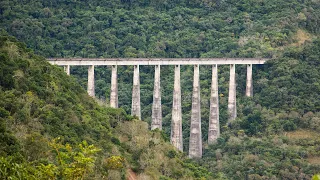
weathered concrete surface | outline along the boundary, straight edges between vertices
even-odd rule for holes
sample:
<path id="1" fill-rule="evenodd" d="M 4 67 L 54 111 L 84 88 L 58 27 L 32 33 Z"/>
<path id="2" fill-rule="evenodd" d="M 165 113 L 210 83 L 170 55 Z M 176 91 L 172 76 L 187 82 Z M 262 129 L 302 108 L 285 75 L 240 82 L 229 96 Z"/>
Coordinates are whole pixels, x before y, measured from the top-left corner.
<path id="1" fill-rule="evenodd" d="M 70 76 L 70 65 L 64 65 L 64 70 L 68 76 L 69 74 Z"/>
<path id="2" fill-rule="evenodd" d="M 111 80 L 111 84 L 110 101 L 110 107 L 117 108 L 118 108 L 118 85 L 117 80 L 118 82 L 117 77 L 117 66 L 115 65 L 112 66 Z"/>
<path id="3" fill-rule="evenodd" d="M 252 64 L 248 64 L 247 67 L 247 71 L 246 86 L 246 96 L 248 97 L 252 97 L 253 95 L 253 89 L 252 74 Z"/>
<path id="4" fill-rule="evenodd" d="M 181 96 L 180 77 L 180 65 L 175 65 L 175 71 L 173 97 L 172 115 L 171 130 L 171 139 L 170 137 L 171 144 L 177 148 L 178 150 L 183 151 L 183 142 L 182 137 L 183 139 L 182 128 L 182 117 L 181 100 Z"/>
<path id="5" fill-rule="evenodd" d="M 48 61 L 53 64 L 62 65 L 196 65 L 194 64 L 203 65 L 226 64 L 263 64 L 270 59 L 254 58 L 47 58 Z"/>
<path id="6" fill-rule="evenodd" d="M 191 122 L 190 129 L 189 150 L 189 157 L 192 158 L 201 158 L 202 156 L 202 143 L 201 122 L 201 118 L 200 97 L 200 88 L 199 69 L 199 65 L 194 65 L 194 71 L 193 90 L 192 101 Z"/>
<path id="7" fill-rule="evenodd" d="M 160 65 L 156 65 L 155 67 L 154 84 L 153 98 L 152 113 L 152 117 L 151 130 L 158 128 L 158 129 L 162 130 L 162 116 L 161 99 L 161 95 L 160 78 Z"/>
<path id="8" fill-rule="evenodd" d="M 131 115 L 136 116 L 139 118 L 141 118 L 141 114 L 140 97 L 140 86 L 139 69 L 139 65 L 135 65 L 134 68 L 133 81 L 132 98 L 132 104 Z"/>
<path id="9" fill-rule="evenodd" d="M 90 96 L 95 97 L 95 87 L 94 72 L 94 65 L 92 65 L 88 67 L 88 82 L 87 91 Z"/>
<path id="10" fill-rule="evenodd" d="M 230 67 L 230 72 L 229 89 L 228 106 L 228 111 L 229 115 L 228 122 L 230 122 L 236 119 L 237 115 L 236 104 L 236 83 L 235 68 L 235 64 L 231 64 Z"/>
<path id="11" fill-rule="evenodd" d="M 212 81 L 211 88 L 210 107 L 209 127 L 208 134 L 208 144 L 212 144 L 216 142 L 220 135 L 219 116 L 219 104 L 218 85 L 218 65 L 213 65 L 212 68 Z"/>

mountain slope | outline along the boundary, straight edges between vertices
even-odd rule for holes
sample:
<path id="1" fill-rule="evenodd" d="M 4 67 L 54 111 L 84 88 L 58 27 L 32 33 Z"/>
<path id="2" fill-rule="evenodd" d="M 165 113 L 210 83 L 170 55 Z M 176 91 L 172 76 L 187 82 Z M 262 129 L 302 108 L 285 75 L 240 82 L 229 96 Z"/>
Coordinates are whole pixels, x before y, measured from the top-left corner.
<path id="1" fill-rule="evenodd" d="M 155 178 L 159 177 L 179 179 L 205 177 L 210 174 L 205 170 L 187 161 L 183 154 L 177 152 L 163 137 L 159 131 L 149 132 L 146 123 L 139 120 L 134 120 L 121 109 L 115 109 L 99 106 L 92 98 L 88 96 L 85 90 L 78 85 L 74 78 L 66 75 L 59 67 L 50 65 L 44 58 L 36 55 L 23 44 L 18 42 L 15 38 L 8 36 L 0 36 L 0 43 L 0 131 L 1 140 L 0 149 L 0 179 L 7 179 L 13 178 L 28 179 L 125 179 L 127 175 L 127 169 L 133 169 L 138 176 Z M 158 156 L 159 160 L 150 162 L 148 156 Z M 140 131 L 133 131 L 128 134 L 132 128 L 138 128 Z M 167 161 L 159 164 L 163 158 Z M 128 136 L 132 137 L 129 139 L 122 139 Z M 144 144 L 138 140 L 144 140 Z"/>
<path id="2" fill-rule="evenodd" d="M 254 98 L 244 98 L 246 72 L 245 66 L 237 65 L 237 83 L 238 121 L 226 127 L 227 117 L 227 103 L 229 70 L 228 66 L 219 66 L 220 121 L 222 135 L 217 144 L 212 146 L 206 144 L 208 126 L 211 68 L 207 66 L 201 66 L 202 130 L 204 146 L 204 159 L 197 161 L 200 165 L 207 167 L 215 178 L 234 179 L 308 179 L 319 170 L 319 165 L 315 162 L 319 157 L 319 138 L 316 133 L 319 129 L 319 91 L 319 22 L 320 6 L 319 1 L 310 0 L 302 1 L 272 0 L 268 1 L 240 0 L 209 1 L 205 0 L 191 1 L 187 0 L 169 1 L 140 0 L 136 1 L 119 0 L 99 1 L 52 1 L 48 2 L 5 0 L 0 2 L 1 27 L 34 49 L 36 53 L 49 57 L 269 57 L 274 59 L 263 66 L 254 66 Z M 192 66 L 182 66 L 181 73 L 184 148 L 188 150 L 192 84 Z M 163 119 L 163 132 L 168 136 L 170 131 L 173 81 L 173 67 L 163 66 L 161 72 Z M 141 88 L 142 119 L 150 124 L 153 86 L 153 67 L 142 66 L 140 70 Z M 119 67 L 119 105 L 129 114 L 131 101 L 132 67 Z M 110 69 L 103 67 L 96 67 L 96 94 L 99 99 L 108 101 L 110 93 Z M 71 73 L 85 89 L 86 87 L 87 67 L 71 67 Z M 146 165 L 141 166 L 133 163 L 133 169 L 138 172 L 141 168 L 153 173 L 159 175 Z M 119 135 L 120 142 L 127 142 L 128 137 Z M 301 132 L 311 136 L 295 138 Z M 143 148 L 148 149 L 146 143 L 142 140 Z M 117 122 L 110 118 L 112 127 Z M 130 151 L 130 141 L 128 145 L 123 147 Z M 138 161 L 139 157 L 132 157 L 133 161 Z M 67 135 L 67 141 L 74 141 Z M 136 127 L 147 126 L 143 123 Z M 115 132 L 110 134 L 117 134 L 118 128 Z M 115 137 L 114 142 L 119 143 Z M 7 133 L 8 139 L 11 133 Z M 155 163 L 156 168 L 160 164 Z"/>
<path id="3" fill-rule="evenodd" d="M 48 2 L 8 0 L 3 0 L 0 9 L 2 22 L 0 26 L 19 39 L 25 42 L 38 53 L 46 57 L 201 57 L 233 57 L 237 56 L 244 57 L 269 57 L 276 56 L 279 48 L 286 46 L 295 41 L 295 36 L 298 28 L 305 29 L 310 33 L 319 34 L 319 1 L 295 1 L 275 0 L 265 1 L 243 0 L 209 1 L 203 0 L 191 1 L 187 0 L 171 1 L 121 1 L 117 0 L 101 1 L 52 1 Z"/>
<path id="4" fill-rule="evenodd" d="M 48 2 L 28 1 L 23 2 L 15 0 L 11 1 L 5 0 L 1 2 L 0 14 L 2 21 L 0 26 L 35 50 L 36 53 L 48 57 L 275 57 L 281 57 L 284 49 L 304 45 L 319 36 L 319 13 L 320 5 L 318 1 L 290 1 L 280 0 L 262 1 L 244 0 L 238 1 L 234 0 L 216 1 L 199 0 L 195 1 L 184 0 L 174 1 L 157 1 L 153 0 L 133 1 L 118 0 L 100 1 L 52 1 Z M 183 126 L 185 139 L 185 145 L 184 149 L 188 149 L 189 125 L 190 125 L 192 66 L 183 66 L 181 71 L 182 83 Z M 141 91 L 142 119 L 150 124 L 153 84 L 153 67 L 141 67 Z M 132 67 L 119 67 L 119 104 L 127 113 L 131 112 L 131 101 Z M 201 93 L 203 101 L 203 137 L 206 141 L 207 121 L 209 113 L 207 106 L 210 95 L 210 67 L 201 66 Z M 96 97 L 108 101 L 110 93 L 110 70 L 105 67 L 96 67 Z M 226 110 L 228 89 L 228 66 L 219 66 L 219 92 L 225 96 L 221 98 L 221 124 L 226 124 L 228 115 Z M 173 67 L 164 67 L 161 74 L 162 94 L 171 94 L 173 90 Z M 169 136 L 170 132 L 170 124 L 172 96 L 164 96 L 163 101 L 164 130 Z M 242 98 L 245 90 L 245 66 L 237 66 L 237 97 Z M 81 85 L 86 89 L 86 67 L 71 67 L 71 74 L 76 77 Z M 258 88 L 254 88 L 256 94 L 260 92 Z M 258 69 L 262 66 L 254 66 Z M 254 74 L 258 76 L 255 70 Z"/>
<path id="5" fill-rule="evenodd" d="M 229 126 L 222 127 L 223 133 L 217 144 L 206 149 L 202 163 L 206 167 L 213 173 L 224 172 L 226 176 L 232 179 L 310 179 L 314 173 L 318 173 L 320 167 L 317 161 L 320 156 L 319 152 L 320 144 L 319 126 L 320 120 L 319 106 L 320 100 L 319 77 L 320 41 L 315 39 L 312 43 L 308 43 L 301 47 L 290 48 L 283 51 L 284 55 L 280 59 L 275 59 L 258 69 L 255 73 L 256 74 L 254 87 L 256 92 L 253 98 L 242 99 L 238 106 L 238 119 Z"/>

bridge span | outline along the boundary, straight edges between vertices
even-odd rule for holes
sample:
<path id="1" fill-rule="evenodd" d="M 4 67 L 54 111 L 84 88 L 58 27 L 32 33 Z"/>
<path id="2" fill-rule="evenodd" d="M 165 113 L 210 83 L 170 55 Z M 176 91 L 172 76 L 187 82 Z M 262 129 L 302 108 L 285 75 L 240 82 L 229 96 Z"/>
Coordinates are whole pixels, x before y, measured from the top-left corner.
<path id="1" fill-rule="evenodd" d="M 47 58 L 48 61 L 53 64 L 62 65 L 97 65 L 95 66 L 102 65 L 197 65 L 208 65 L 221 64 L 219 65 L 226 64 L 263 64 L 269 59 L 261 58 Z"/>
<path id="2" fill-rule="evenodd" d="M 257 64 L 263 64 L 270 59 L 260 58 L 48 58 L 47 60 L 52 64 L 63 66 L 66 73 L 70 76 L 70 66 L 88 66 L 88 87 L 87 91 L 90 96 L 95 96 L 94 66 L 112 66 L 111 80 L 110 107 L 118 108 L 118 91 L 117 66 L 134 65 L 132 96 L 132 103 L 131 114 L 141 118 L 140 93 L 140 87 L 139 66 L 146 65 L 155 65 L 154 86 L 152 112 L 152 118 L 151 129 L 162 129 L 161 87 L 160 84 L 160 66 L 167 65 L 175 65 L 174 76 L 174 83 L 172 111 L 171 132 L 170 142 L 179 150 L 183 152 L 182 121 L 181 97 L 180 74 L 180 65 L 194 65 L 194 70 L 191 117 L 189 147 L 189 157 L 194 158 L 202 158 L 202 152 L 201 114 L 200 101 L 200 80 L 199 65 L 212 65 L 212 77 L 210 103 L 210 111 L 208 137 L 208 143 L 212 144 L 216 142 L 220 135 L 219 114 L 218 74 L 218 65 L 230 65 L 229 93 L 228 98 L 228 103 L 229 123 L 237 118 L 236 95 L 236 76 L 235 67 L 238 63 L 247 65 L 246 91 L 245 95 L 249 97 L 253 96 L 252 69 L 252 65 Z"/>

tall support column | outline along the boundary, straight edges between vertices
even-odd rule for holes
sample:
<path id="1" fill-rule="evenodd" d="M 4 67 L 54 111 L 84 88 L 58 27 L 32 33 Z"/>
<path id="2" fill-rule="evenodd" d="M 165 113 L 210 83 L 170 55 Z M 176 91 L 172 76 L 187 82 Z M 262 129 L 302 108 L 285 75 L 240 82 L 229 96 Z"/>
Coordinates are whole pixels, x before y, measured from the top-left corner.
<path id="1" fill-rule="evenodd" d="M 111 87 L 110 100 L 110 107 L 114 108 L 118 108 L 118 91 L 117 74 L 117 65 L 112 65 L 111 83 Z"/>
<path id="2" fill-rule="evenodd" d="M 201 123 L 201 119 L 200 98 L 200 88 L 199 69 L 199 65 L 194 65 L 194 74 L 193 87 L 192 102 L 191 123 L 190 129 L 189 150 L 189 157 L 192 158 L 201 158 L 202 156 L 202 142 Z"/>
<path id="3" fill-rule="evenodd" d="M 88 80 L 87 91 L 90 96 L 95 97 L 95 87 L 94 72 L 94 65 L 90 65 L 88 68 Z"/>
<path id="4" fill-rule="evenodd" d="M 228 109 L 229 117 L 228 122 L 230 122 L 236 119 L 237 115 L 236 106 L 236 87 L 235 64 L 230 64 L 230 72 L 229 89 L 228 105 Z"/>
<path id="5" fill-rule="evenodd" d="M 134 65 L 133 83 L 132 96 L 132 104 L 131 115 L 136 116 L 139 118 L 141 118 L 141 114 L 140 97 L 140 86 L 139 69 L 139 65 Z"/>
<path id="6" fill-rule="evenodd" d="M 210 107 L 210 114 L 209 123 L 208 140 L 208 144 L 212 144 L 216 142 L 220 135 L 219 115 L 219 104 L 218 85 L 218 69 L 217 65 L 213 65 L 212 68 L 212 81 L 211 88 Z"/>
<path id="7" fill-rule="evenodd" d="M 87 91 L 90 96 L 95 97 L 95 87 L 94 72 L 94 65 L 90 65 L 88 68 L 88 82 Z"/>
<path id="8" fill-rule="evenodd" d="M 248 97 L 252 97 L 253 95 L 253 90 L 252 75 L 252 64 L 248 64 L 247 67 L 247 72 L 246 87 L 246 96 Z"/>
<path id="9" fill-rule="evenodd" d="M 175 65 L 175 71 L 173 97 L 172 115 L 171 130 L 171 139 L 170 137 L 171 144 L 177 148 L 178 150 L 183 151 L 183 143 L 182 124 L 182 117 L 181 100 L 181 96 L 180 77 L 180 65 Z"/>
<path id="10" fill-rule="evenodd" d="M 70 76 L 70 65 L 66 65 L 64 66 L 64 70 L 68 76 L 69 74 Z"/>
<path id="11" fill-rule="evenodd" d="M 161 96 L 160 79 L 160 65 L 156 65 L 155 67 L 154 84 L 153 100 L 152 111 L 152 117 L 151 130 L 158 128 L 158 129 L 162 130 L 162 115 L 161 100 Z"/>

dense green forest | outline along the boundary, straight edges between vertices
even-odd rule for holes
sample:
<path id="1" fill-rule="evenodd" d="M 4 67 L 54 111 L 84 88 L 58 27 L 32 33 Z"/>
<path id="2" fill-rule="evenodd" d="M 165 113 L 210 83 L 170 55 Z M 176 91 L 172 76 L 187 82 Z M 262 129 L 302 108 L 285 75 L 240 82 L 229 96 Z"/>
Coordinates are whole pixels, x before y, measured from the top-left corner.
<path id="1" fill-rule="evenodd" d="M 159 131 L 149 132 L 147 124 L 128 115 L 121 109 L 116 109 L 99 106 L 73 78 L 67 75 L 58 67 L 50 65 L 44 58 L 36 55 L 22 43 L 17 42 L 15 38 L 1 35 L 0 40 L 0 141 L 0 179 L 126 179 L 128 172 L 137 173 L 140 178 L 161 178 L 166 179 L 170 178 L 179 179 L 209 177 L 210 173 L 205 169 L 189 161 L 184 154 L 175 151 L 168 141 L 167 137 Z"/>
<path id="2" fill-rule="evenodd" d="M 79 1 L 75 0 L 42 2 L 34 1 L 2 0 L 0 4 L 0 27 L 23 42 L 37 54 L 46 57 L 264 57 L 274 59 L 266 64 L 254 66 L 254 98 L 244 98 L 246 69 L 240 65 L 236 67 L 237 76 L 238 118 L 233 124 L 226 126 L 229 70 L 229 66 L 219 66 L 220 121 L 222 135 L 217 144 L 209 147 L 206 143 L 208 126 L 211 68 L 207 66 L 200 66 L 202 126 L 204 145 L 204 158 L 195 162 L 210 171 L 195 170 L 195 165 L 183 165 L 183 171 L 192 171 L 194 177 L 207 177 L 227 179 L 308 179 L 320 169 L 320 115 L 320 25 L 320 2 L 315 0 L 272 0 L 268 1 L 238 0 L 180 0 L 176 1 L 138 0 L 101 0 Z M 14 142 L 26 135 L 11 133 L 37 130 L 41 135 L 52 137 L 64 137 L 62 143 L 80 144 L 83 140 L 109 152 L 119 142 L 124 143 L 127 139 L 118 134 L 120 130 L 115 119 L 132 120 L 126 114 L 130 112 L 131 105 L 132 67 L 119 67 L 119 105 L 124 110 L 112 110 L 97 106 L 78 85 L 86 89 L 87 67 L 71 67 L 71 73 L 77 82 L 73 81 L 72 88 L 68 79 L 63 86 L 54 81 L 64 81 L 59 77 L 66 77 L 58 67 L 54 67 L 59 74 L 42 77 L 51 79 L 41 80 L 40 75 L 28 80 L 16 78 L 25 75 L 14 69 L 3 71 L 2 88 L 25 88 L 27 94 L 13 94 L 14 97 L 27 96 L 14 103 L 3 101 L 3 113 L 6 119 L 12 119 L 3 126 L 6 138 Z M 161 70 L 162 102 L 163 106 L 163 135 L 166 139 L 170 134 L 173 81 L 173 67 L 163 66 Z M 182 66 L 181 72 L 184 148 L 188 150 L 192 85 L 192 66 Z M 147 66 L 140 66 L 142 119 L 150 125 L 154 68 Z M 22 124 L 30 124 L 29 120 L 41 120 L 39 113 L 34 116 L 28 112 L 20 112 L 22 106 L 38 109 L 48 103 L 61 108 L 43 116 L 52 116 L 43 127 L 23 126 L 21 131 L 17 123 L 10 127 L 12 121 L 28 119 Z M 96 67 L 96 97 L 107 104 L 110 91 L 110 67 Z M 36 92 L 36 98 L 50 98 L 37 105 L 30 105 L 26 98 L 34 98 Z M 166 174 L 149 169 L 149 176 L 159 177 Z M 133 166 L 143 166 L 135 160 L 135 152 L 130 152 Z M 171 178 L 183 178 L 183 172 L 166 175 Z M 54 92 L 58 90 L 68 91 L 65 96 Z M 72 121 L 65 125 L 61 123 L 64 118 Z M 141 168 L 132 167 L 135 172 L 141 172 Z M 86 127 L 79 126 L 78 122 L 87 123 Z M 170 150 L 170 157 L 179 156 Z M 13 54 L 3 59 L 16 58 Z M 16 152 L 17 146 L 12 146 L 12 151 Z M 34 81 L 41 83 L 38 88 Z M 81 104 L 75 107 L 69 104 Z M 40 69 L 38 73 L 47 72 Z M 21 151 L 21 158 L 25 157 Z M 109 120 L 103 124 L 104 119 Z M 104 156 L 110 157 L 112 153 Z"/>

